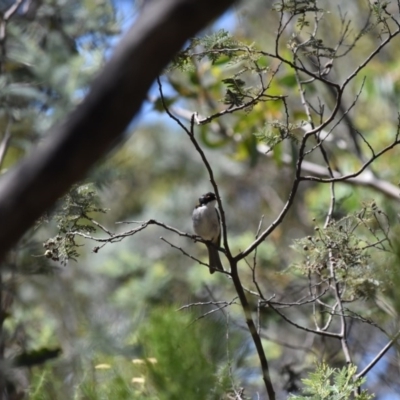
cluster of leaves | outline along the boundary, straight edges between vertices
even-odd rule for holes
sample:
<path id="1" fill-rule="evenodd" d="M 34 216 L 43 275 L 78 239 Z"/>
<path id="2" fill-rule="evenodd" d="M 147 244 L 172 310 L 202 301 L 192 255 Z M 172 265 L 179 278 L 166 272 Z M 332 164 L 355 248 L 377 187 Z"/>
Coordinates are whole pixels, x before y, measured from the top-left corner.
<path id="1" fill-rule="evenodd" d="M 337 221 L 333 220 L 324 228 L 315 225 L 315 235 L 300 239 L 295 241 L 294 247 L 305 255 L 305 263 L 295 265 L 304 274 L 314 273 L 325 279 L 331 275 L 330 267 L 333 267 L 337 279 L 346 283 L 348 294 L 354 296 L 351 300 L 355 298 L 364 297 L 370 298 L 378 287 L 378 283 L 374 278 L 371 251 L 386 251 L 386 247 L 390 243 L 388 218 L 373 202 L 364 206 L 360 212 L 351 214 Z"/>
<path id="2" fill-rule="evenodd" d="M 220 79 L 220 83 L 226 88 L 225 94 L 221 101 L 231 108 L 241 106 L 255 98 L 257 89 L 251 79 L 252 73 L 261 74 L 268 71 L 261 60 L 263 56 L 260 52 L 254 49 L 252 45 L 247 45 L 237 40 L 228 32 L 224 30 L 220 30 L 215 33 L 198 38 L 192 40 L 187 48 L 178 54 L 174 60 L 170 70 L 177 69 L 183 71 L 195 69 L 195 64 L 205 61 L 209 62 L 214 66 L 227 64 L 231 70 L 228 78 Z"/>
<path id="3" fill-rule="evenodd" d="M 317 0 L 284 0 L 279 3 L 274 3 L 274 9 L 279 12 L 287 12 L 293 14 L 293 15 L 304 14 L 308 12 L 315 12 L 322 11 L 317 5 Z"/>
<path id="4" fill-rule="evenodd" d="M 327 58 L 331 59 L 335 57 L 336 51 L 335 49 L 325 45 L 323 40 L 318 38 L 312 38 L 307 41 L 307 45 L 300 48 L 305 56 L 313 56 Z"/>
<path id="5" fill-rule="evenodd" d="M 228 87 L 223 103 L 232 106 L 238 106 L 243 105 L 246 94 L 244 89 L 245 83 L 242 79 L 228 78 L 223 80 L 223 83 Z"/>
<path id="6" fill-rule="evenodd" d="M 341 369 L 331 368 L 324 363 L 319 365 L 318 365 L 315 371 L 310 373 L 308 378 L 302 380 L 304 387 L 302 391 L 304 395 L 291 395 L 288 400 L 348 400 L 353 398 L 354 394 L 358 392 L 358 388 L 365 383 L 365 378 L 356 377 L 357 366 L 350 365 Z M 370 400 L 375 397 L 364 390 L 357 394 L 357 399 L 362 400 Z"/>
<path id="7" fill-rule="evenodd" d="M 390 32 L 389 23 L 390 19 L 392 19 L 392 18 L 391 14 L 387 11 L 387 7 L 390 3 L 388 1 L 384 1 L 378 0 L 380 1 L 374 1 L 372 4 L 372 11 L 376 19 L 376 21 L 375 25 L 381 27 L 381 34 L 386 34 Z"/>
<path id="8" fill-rule="evenodd" d="M 209 35 L 205 35 L 202 37 L 192 39 L 188 47 L 184 50 L 177 54 L 173 62 L 172 68 L 178 68 L 185 71 L 187 67 L 192 65 L 192 57 L 198 61 L 200 61 L 206 56 L 214 65 L 221 58 L 226 57 L 231 58 L 238 53 L 239 48 L 243 47 L 243 44 L 234 38 L 230 33 L 222 29 Z"/>
<path id="9" fill-rule="evenodd" d="M 94 213 L 106 213 L 106 209 L 99 207 L 99 200 L 96 192 L 91 185 L 74 186 L 60 203 L 60 206 L 51 218 L 57 222 L 58 234 L 54 237 L 50 238 L 42 245 L 45 249 L 45 256 L 55 261 L 59 261 L 65 265 L 70 259 L 75 260 L 79 255 L 77 249 L 80 245 L 76 241 L 76 236 L 80 234 L 85 235 L 91 234 L 95 232 L 96 228 L 93 224 L 90 215 Z"/>
<path id="10" fill-rule="evenodd" d="M 263 143 L 269 147 L 268 152 L 273 150 L 276 146 L 284 141 L 284 140 L 289 139 L 295 143 L 299 143 L 299 130 L 303 126 L 303 122 L 295 124 L 289 124 L 288 126 L 280 121 L 267 121 L 264 125 L 260 130 L 254 132 L 254 136 L 256 137 L 258 141 Z"/>

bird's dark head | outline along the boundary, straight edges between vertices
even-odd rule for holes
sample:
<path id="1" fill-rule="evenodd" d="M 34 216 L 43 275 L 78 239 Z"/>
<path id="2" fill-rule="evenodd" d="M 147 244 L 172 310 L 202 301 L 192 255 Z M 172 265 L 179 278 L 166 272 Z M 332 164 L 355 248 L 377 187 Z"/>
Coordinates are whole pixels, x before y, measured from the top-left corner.
<path id="1" fill-rule="evenodd" d="M 208 192 L 200 197 L 199 200 L 200 205 L 206 205 L 211 202 L 214 201 L 216 201 L 216 195 L 214 193 L 210 192 Z"/>

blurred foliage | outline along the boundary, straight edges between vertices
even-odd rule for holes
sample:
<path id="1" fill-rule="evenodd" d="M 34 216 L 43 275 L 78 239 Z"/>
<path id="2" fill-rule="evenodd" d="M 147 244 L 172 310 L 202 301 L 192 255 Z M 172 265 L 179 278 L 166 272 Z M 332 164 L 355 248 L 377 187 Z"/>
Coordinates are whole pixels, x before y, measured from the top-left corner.
<path id="1" fill-rule="evenodd" d="M 194 314 L 177 314 L 175 310 L 159 309 L 152 314 L 148 322 L 139 332 L 139 341 L 143 348 L 143 353 L 147 356 L 146 360 L 153 360 L 156 362 L 146 361 L 149 384 L 148 391 L 158 393 L 158 399 L 181 399 L 184 387 L 185 396 L 190 398 L 219 399 L 223 393 L 229 389 L 231 384 L 229 374 L 229 368 L 226 362 L 217 367 L 226 356 L 226 350 L 222 345 L 226 334 L 224 324 L 211 323 L 206 321 L 193 323 L 189 318 L 194 318 Z"/>
<path id="2" fill-rule="evenodd" d="M 221 274 L 209 275 L 208 269 L 160 240 L 159 236 L 203 262 L 207 258 L 204 246 L 153 225 L 133 234 L 143 221 L 155 219 L 191 234 L 191 212 L 199 196 L 211 189 L 207 172 L 187 136 L 166 118 L 159 92 L 152 91 L 142 112 L 143 122 L 131 128 L 133 134 L 95 167 L 86 181 L 76 186 L 38 222 L 9 256 L 7 272 L 2 274 L 4 359 L 11 361 L 61 348 L 63 353 L 41 365 L 9 370 L 14 387 L 34 399 L 204 399 L 263 398 L 264 388 L 258 358 L 248 332 L 231 279 Z M 229 244 L 234 255 L 245 249 L 281 212 L 291 190 L 300 143 L 311 121 L 316 125 L 335 109 L 336 95 L 317 79 L 305 84 L 304 94 L 298 87 L 308 76 L 269 56 L 277 47 L 282 57 L 332 81 L 342 83 L 396 27 L 394 3 L 358 1 L 300 1 L 255 1 L 245 2 L 189 43 L 174 59 L 161 80 L 166 106 L 188 126 L 187 115 L 197 111 L 195 134 L 211 164 L 220 190 L 227 219 Z M 330 287 L 329 262 L 343 288 L 344 310 L 348 319 L 349 344 L 355 364 L 364 368 L 398 330 L 397 322 L 400 309 L 399 282 L 398 201 L 382 190 L 352 181 L 334 184 L 335 204 L 329 225 L 324 226 L 332 201 L 332 185 L 308 181 L 302 182 L 286 218 L 256 250 L 239 264 L 239 273 L 270 364 L 277 398 L 346 398 L 361 383 L 379 398 L 399 395 L 397 352 L 388 352 L 363 381 L 355 379 L 355 367 L 344 368 L 345 361 L 338 339 L 319 337 L 288 324 L 270 308 L 260 306 L 257 290 L 283 304 L 294 304 L 283 309 L 287 317 L 303 327 L 326 323 L 329 314 L 315 315 L 320 304 L 295 304 L 308 296 L 309 288 Z M 31 0 L 8 21 L 5 54 L 0 63 L 0 138 L 9 131 L 11 138 L 0 170 L 3 174 L 36 144 L 46 139 L 45 133 L 79 103 L 87 92 L 95 73 L 108 57 L 117 36 L 138 11 L 124 2 L 101 0 Z M 332 168 L 344 174 L 354 172 L 363 164 L 351 135 L 360 132 L 358 146 L 365 159 L 391 143 L 398 127 L 399 65 L 397 36 L 351 81 L 342 96 L 343 111 L 325 129 L 328 134 L 310 138 L 305 161 L 327 168 L 318 143 L 322 137 Z M 371 176 L 386 184 L 399 184 L 398 146 L 372 162 Z M 329 292 L 320 302 L 334 308 L 335 300 Z M 275 33 L 285 25 L 277 45 Z M 331 329 L 340 328 L 335 318 Z M 311 109 L 306 113 L 304 96 Z M 365 391 L 360 398 L 372 398 Z"/>
<path id="3" fill-rule="evenodd" d="M 227 353 L 222 345 L 225 341 L 227 346 L 236 346 L 244 339 L 237 334 L 230 337 L 229 343 L 226 342 L 227 327 L 223 322 L 194 322 L 196 314 L 186 311 L 178 314 L 174 308 L 164 308 L 152 312 L 145 325 L 133 334 L 133 353 L 142 356 L 130 359 L 126 357 L 111 357 L 103 355 L 98 356 L 99 363 L 86 366 L 85 371 L 93 370 L 91 373 L 85 373 L 82 380 L 75 389 L 75 396 L 96 399 L 181 399 L 183 394 L 191 398 L 220 399 L 224 394 L 236 389 L 232 387 L 232 375 L 236 373 L 241 362 L 226 359 Z M 41 395 L 43 386 L 52 387 L 52 391 L 57 391 L 57 383 L 49 379 L 49 369 L 36 375 L 31 391 L 32 398 L 37 399 L 48 398 Z"/>
<path id="4" fill-rule="evenodd" d="M 28 150 L 31 143 L 39 140 L 50 126 L 63 117 L 81 100 L 96 71 L 103 62 L 112 37 L 120 31 L 115 16 L 114 6 L 107 0 L 92 1 L 36 0 L 30 2 L 26 1 L 7 24 L 7 41 L 3 51 L 6 55 L 0 63 L 1 74 L 0 81 L 1 92 L 0 99 L 0 131 L 4 132 L 7 124 L 12 134 L 12 140 L 2 167 L 3 169 L 13 164 Z"/>
<path id="5" fill-rule="evenodd" d="M 344 367 L 340 370 L 329 368 L 326 364 L 322 364 L 317 367 L 315 372 L 311 373 L 309 379 L 302 379 L 305 386 L 303 390 L 304 396 L 291 395 L 288 399 L 297 400 L 304 400 L 308 399 L 315 400 L 346 400 L 354 398 L 354 393 L 358 387 L 365 383 L 365 378 L 357 378 L 356 373 L 357 367 L 351 365 L 348 367 Z M 357 399 L 364 400 L 369 400 L 375 397 L 364 390 L 356 396 Z"/>
<path id="6" fill-rule="evenodd" d="M 82 235 L 84 237 L 95 232 L 97 227 L 93 223 L 90 215 L 98 213 L 105 213 L 106 209 L 98 207 L 98 203 L 99 199 L 94 189 L 88 185 L 74 186 L 65 197 L 60 200 L 60 205 L 53 214 L 42 218 L 42 223 L 51 220 L 56 221 L 58 233 L 55 237 L 47 239 L 43 244 L 45 251 L 45 257 L 55 261 L 59 261 L 65 266 L 69 260 L 76 260 L 79 255 L 78 250 L 79 245 L 76 241 L 76 236 Z"/>

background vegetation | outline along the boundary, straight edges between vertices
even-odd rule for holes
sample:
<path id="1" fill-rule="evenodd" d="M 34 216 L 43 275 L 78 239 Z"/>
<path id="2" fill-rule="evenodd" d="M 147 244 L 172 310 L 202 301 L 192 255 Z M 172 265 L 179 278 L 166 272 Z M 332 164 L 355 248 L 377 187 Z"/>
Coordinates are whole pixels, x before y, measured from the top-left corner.
<path id="1" fill-rule="evenodd" d="M 377 1 L 280 1 L 253 0 L 239 4 L 182 49 L 150 91 L 139 120 L 134 122 L 114 151 L 37 222 L 8 256 L 1 274 L 1 398 L 64 399 L 351 399 L 400 399 L 398 347 L 400 299 L 396 289 L 399 282 L 398 204 L 399 148 L 398 80 L 399 62 L 399 4 Z M 34 0 L 1 2 L 0 39 L 0 167 L 3 175 L 46 138 L 45 132 L 82 101 L 97 71 L 106 62 L 122 32 L 140 15 L 142 4 L 117 1 Z M 192 237 L 191 212 L 201 193 L 218 190 L 223 208 L 226 235 L 221 256 L 227 273 L 208 274 L 205 246 Z"/>

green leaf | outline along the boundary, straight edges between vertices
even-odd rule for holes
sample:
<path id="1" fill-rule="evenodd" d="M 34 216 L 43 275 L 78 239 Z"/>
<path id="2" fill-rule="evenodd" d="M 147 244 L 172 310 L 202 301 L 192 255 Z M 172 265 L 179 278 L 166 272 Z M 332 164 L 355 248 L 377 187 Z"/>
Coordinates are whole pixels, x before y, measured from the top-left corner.
<path id="1" fill-rule="evenodd" d="M 161 98 L 159 96 L 153 103 L 153 109 L 160 112 L 165 112 L 164 104 L 163 103 Z M 169 107 L 177 100 L 177 96 L 165 97 L 164 95 L 164 102 L 167 107 Z"/>
<path id="2" fill-rule="evenodd" d="M 282 143 L 278 143 L 272 150 L 273 154 L 273 158 L 277 166 L 280 167 L 283 165 L 282 156 L 283 150 Z"/>
<path id="3" fill-rule="evenodd" d="M 293 88 L 297 86 L 297 82 L 296 77 L 293 72 L 283 77 L 278 80 L 278 81 L 280 84 L 289 88 Z"/>

